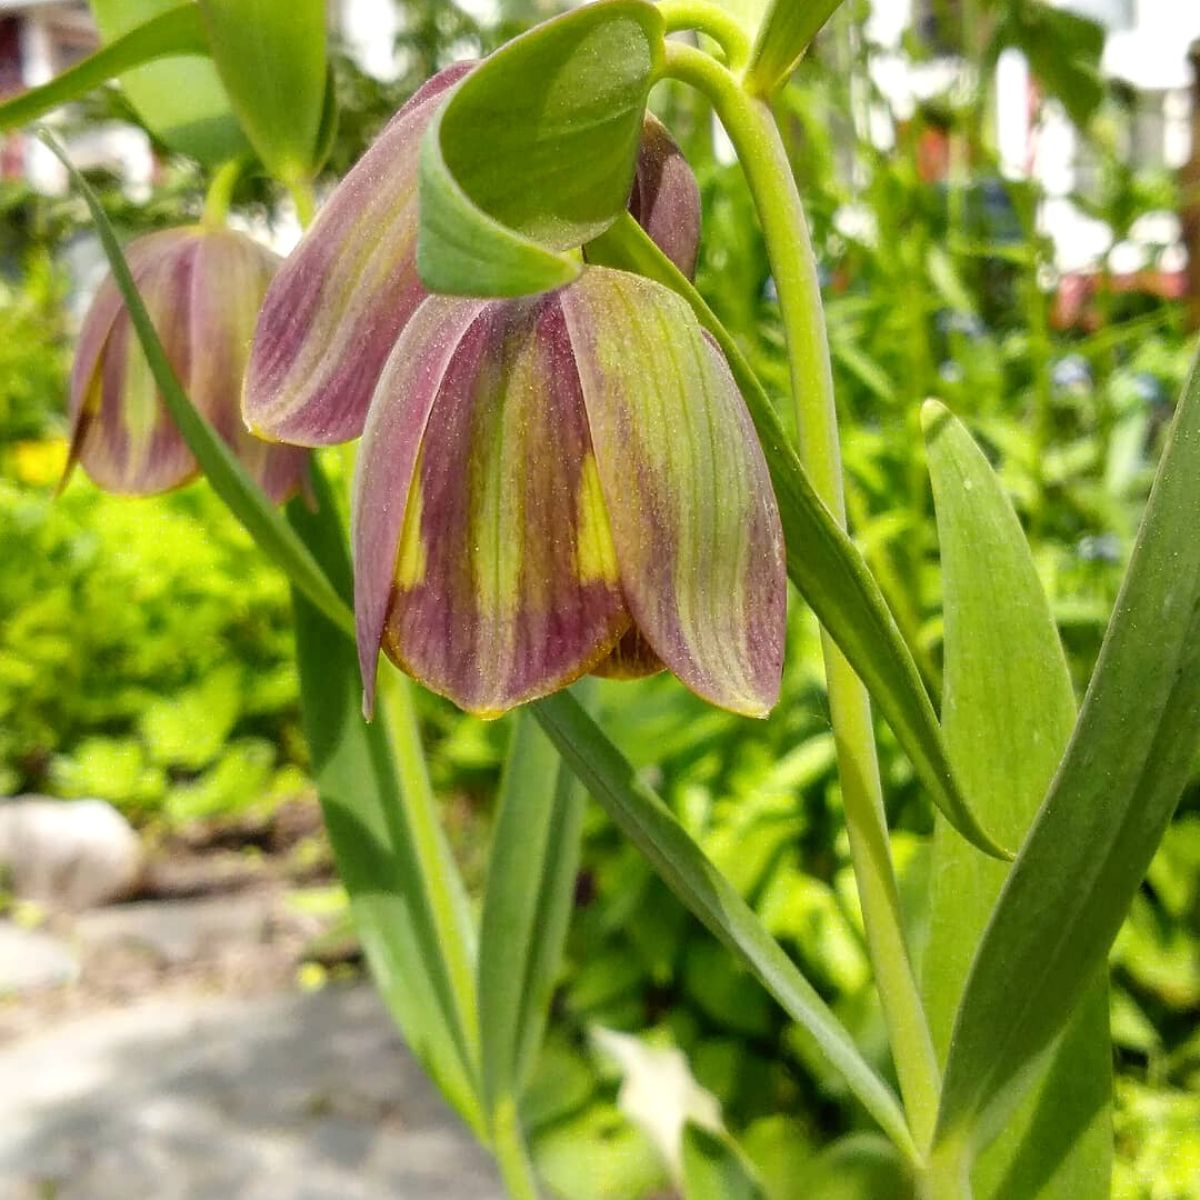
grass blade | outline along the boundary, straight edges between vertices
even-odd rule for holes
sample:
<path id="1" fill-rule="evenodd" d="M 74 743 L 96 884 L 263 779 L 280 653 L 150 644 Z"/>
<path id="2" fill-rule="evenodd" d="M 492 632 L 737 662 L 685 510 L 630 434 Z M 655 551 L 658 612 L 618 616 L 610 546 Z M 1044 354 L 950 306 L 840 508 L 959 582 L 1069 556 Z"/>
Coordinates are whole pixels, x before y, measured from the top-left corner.
<path id="1" fill-rule="evenodd" d="M 964 427 L 941 404 L 930 401 L 922 412 L 941 546 L 945 625 L 945 688 L 941 718 L 953 764 L 975 810 L 1007 843 L 1021 843 L 1065 751 L 1075 720 L 1075 700 L 1066 658 L 1021 525 L 989 464 Z M 1072 1021 L 1073 1032 L 1062 1042 L 1043 1075 L 972 1172 L 976 1200 L 999 1200 L 1019 1194 L 1043 1200 L 1105 1200 L 1109 1194 L 1112 1154 L 1110 1045 L 1106 985 L 1100 980 Z M 939 819 L 934 833 L 931 932 L 924 960 L 924 990 L 932 1030 L 943 1064 L 955 1013 L 974 953 L 1008 872 L 1008 866 L 981 855 Z"/>
<path id="2" fill-rule="evenodd" d="M 159 58 L 187 55 L 208 55 L 208 43 L 196 3 L 185 3 L 147 21 L 41 86 L 28 90 L 0 105 L 0 130 L 15 128 L 78 98 L 128 70 Z"/>
<path id="3" fill-rule="evenodd" d="M 776 493 L 785 537 L 789 576 L 876 701 L 939 809 L 967 840 L 995 858 L 1009 857 L 972 813 L 953 772 L 935 712 L 919 670 L 880 589 L 860 553 L 816 495 L 766 393 L 739 348 L 698 292 L 627 214 L 588 247 L 589 259 L 640 273 L 671 288 L 689 302 L 703 327 L 712 334 L 724 353 L 756 427 Z"/>
<path id="4" fill-rule="evenodd" d="M 970 972 L 950 1043 L 938 1133 L 941 1145 L 979 1141 L 993 1130 L 1104 964 L 1107 953 L 1174 810 L 1193 763 L 1200 738 L 1200 539 L 1196 535 L 1196 515 L 1200 508 L 1200 370 L 1194 367 L 1177 411 L 1122 589 L 1066 756 L 1006 882 Z"/>
<path id="5" fill-rule="evenodd" d="M 569 693 L 561 693 L 533 703 L 530 708 L 566 763 L 626 836 L 641 850 L 676 896 L 731 952 L 740 957 L 787 1013 L 810 1033 L 827 1058 L 898 1148 L 914 1161 L 918 1156 L 905 1117 L 893 1092 L 862 1056 L 849 1034 L 724 876 L 716 869 L 651 788 L 637 778 L 634 769 Z"/>
<path id="6" fill-rule="evenodd" d="M 285 572 L 291 581 L 337 628 L 353 637 L 354 625 L 349 605 L 336 591 L 299 537 L 238 461 L 232 451 L 196 409 L 179 384 L 136 287 L 115 234 L 97 198 L 54 137 L 43 131 L 40 137 L 63 164 L 90 211 L 105 254 L 160 393 L 171 416 L 214 489 L 264 552 Z"/>

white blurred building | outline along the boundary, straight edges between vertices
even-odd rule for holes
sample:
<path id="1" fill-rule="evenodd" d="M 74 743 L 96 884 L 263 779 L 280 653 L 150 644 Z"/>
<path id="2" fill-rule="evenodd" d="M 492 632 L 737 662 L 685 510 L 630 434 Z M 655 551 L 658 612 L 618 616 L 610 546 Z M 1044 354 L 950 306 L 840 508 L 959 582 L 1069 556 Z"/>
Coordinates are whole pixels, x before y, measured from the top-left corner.
<path id="1" fill-rule="evenodd" d="M 1095 166 L 1091 153 L 1064 112 L 1054 104 L 1040 106 L 1026 60 L 1018 51 L 1006 50 L 998 66 L 995 135 L 1004 173 L 1011 178 L 1035 177 L 1047 195 L 1040 214 L 1043 229 L 1054 241 L 1058 266 L 1064 272 L 1087 271 L 1107 256 L 1110 268 L 1121 274 L 1142 270 L 1157 247 L 1170 246 L 1159 265 L 1168 272 L 1182 271 L 1183 258 L 1178 217 L 1173 211 L 1147 215 L 1126 241 L 1114 245 L 1112 229 L 1082 212 L 1071 196 L 1088 192 Z M 1128 84 L 1134 105 L 1125 148 L 1131 166 L 1179 170 L 1191 153 L 1191 71 L 1188 61 L 1188 45 L 1200 37 L 1200 0 L 1050 0 L 1056 6 L 1096 20 L 1108 30 L 1102 66 L 1106 76 Z M 875 66 L 875 81 L 898 114 L 911 113 L 919 101 L 953 89 L 963 65 L 947 56 L 914 66 L 900 48 L 906 30 L 927 25 L 944 0 L 874 0 L 869 32 L 872 40 L 885 48 Z"/>

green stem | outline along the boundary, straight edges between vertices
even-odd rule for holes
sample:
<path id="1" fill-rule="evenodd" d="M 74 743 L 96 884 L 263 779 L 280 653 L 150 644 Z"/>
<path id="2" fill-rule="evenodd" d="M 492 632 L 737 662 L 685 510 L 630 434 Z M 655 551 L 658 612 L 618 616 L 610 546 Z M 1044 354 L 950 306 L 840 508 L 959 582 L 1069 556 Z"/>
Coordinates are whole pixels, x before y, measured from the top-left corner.
<path id="1" fill-rule="evenodd" d="M 436 802 L 430 783 L 409 679 L 384 665 L 379 675 L 381 705 L 393 752 L 415 852 L 425 878 L 431 915 L 445 959 L 446 968 L 469 1059 L 477 1066 L 479 1058 L 479 1026 L 475 979 L 474 930 L 465 895 L 451 883 L 450 856 L 437 816 Z"/>
<path id="2" fill-rule="evenodd" d="M 302 229 L 307 230 L 311 224 L 315 214 L 315 199 L 311 182 L 307 180 L 301 180 L 294 182 L 289 182 L 287 186 L 296 208 L 297 218 Z"/>
<path id="3" fill-rule="evenodd" d="M 926 1168 L 919 1177 L 917 1192 L 919 1200 L 972 1200 L 973 1196 L 969 1170 L 970 1157 L 963 1146 L 957 1142 L 948 1142 L 933 1152 Z"/>
<path id="4" fill-rule="evenodd" d="M 816 490 L 840 523 L 845 526 L 844 492 L 831 367 L 815 260 L 802 203 L 771 108 L 743 91 L 729 72 L 713 59 L 683 44 L 668 44 L 666 74 L 696 86 L 710 98 L 738 154 L 758 211 L 778 293 L 788 349 L 802 460 Z M 823 631 L 822 640 L 829 697 L 849 839 L 869 947 L 902 1092 L 917 1144 L 928 1147 L 932 1137 L 940 1094 L 940 1076 L 927 1021 L 906 944 L 890 848 L 868 693 L 830 637 Z"/>
<path id="5" fill-rule="evenodd" d="M 246 165 L 246 158 L 239 156 L 225 162 L 216 171 L 207 190 L 202 218 L 202 224 L 211 228 L 222 228 L 226 223 L 234 189 Z"/>
<path id="6" fill-rule="evenodd" d="M 497 1103 L 492 1120 L 492 1151 L 510 1200 L 538 1200 L 539 1192 L 533 1167 L 522 1130 L 516 1105 L 510 1096 Z"/>
<path id="7" fill-rule="evenodd" d="M 729 69 L 740 73 L 748 64 L 752 48 L 750 40 L 743 26 L 731 13 L 707 0 L 662 0 L 658 8 L 665 21 L 667 32 L 689 31 L 694 30 L 703 33 L 719 44 L 725 53 Z"/>

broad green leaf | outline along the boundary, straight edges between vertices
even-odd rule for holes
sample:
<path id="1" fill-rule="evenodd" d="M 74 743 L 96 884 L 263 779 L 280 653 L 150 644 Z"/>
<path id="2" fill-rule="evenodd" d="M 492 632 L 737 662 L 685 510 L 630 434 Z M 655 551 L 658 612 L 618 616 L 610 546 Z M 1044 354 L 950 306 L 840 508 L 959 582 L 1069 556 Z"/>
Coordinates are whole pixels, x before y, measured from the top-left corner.
<path id="1" fill-rule="evenodd" d="M 245 153 L 250 147 L 231 109 L 212 60 L 194 57 L 170 57 L 135 68 L 119 76 L 124 92 L 146 126 L 171 149 L 213 166 Z M 102 38 L 110 43 L 179 5 L 176 0 L 91 0 L 91 6 Z"/>
<path id="2" fill-rule="evenodd" d="M 759 28 L 750 63 L 745 75 L 745 85 L 752 93 L 769 97 L 785 83 L 814 38 L 843 0 L 774 0 Z"/>
<path id="3" fill-rule="evenodd" d="M 910 1158 L 917 1154 L 904 1115 L 893 1092 L 868 1063 L 827 1005 L 720 872 L 715 868 L 653 790 L 639 778 L 631 765 L 570 695 L 562 693 L 532 703 L 531 710 L 567 764 L 622 831 L 640 849 L 676 896 L 729 950 L 742 960 L 787 1013 L 808 1031 L 831 1065 L 843 1075 L 847 1085 L 897 1146 Z"/>
<path id="4" fill-rule="evenodd" d="M 1097 975 L 1174 810 L 1200 745 L 1200 540 L 1195 533 L 1200 506 L 1200 370 L 1194 367 L 1175 417 L 1123 586 L 1066 756 L 1006 882 L 971 969 L 951 1037 L 937 1139 L 945 1147 L 978 1142 L 992 1132 Z"/>
<path id="5" fill-rule="evenodd" d="M 315 174 L 326 104 L 328 71 L 326 54 L 327 20 L 325 0 L 199 0 L 216 68 L 240 123 L 265 166 L 277 177 L 289 183 L 304 180 Z"/>
<path id="6" fill-rule="evenodd" d="M 183 3 L 165 11 L 133 29 L 40 87 L 28 90 L 0 105 L 0 130 L 17 127 L 83 95 L 119 75 L 150 61 L 168 56 L 208 55 L 207 41 L 198 10 L 193 3 Z"/>
<path id="7" fill-rule="evenodd" d="M 1018 518 L 987 461 L 963 426 L 939 404 L 930 400 L 922 414 L 937 513 L 943 578 L 945 686 L 941 718 L 954 767 L 974 810 L 1008 845 L 1021 843 L 1046 792 L 1075 724 L 1075 700 L 1065 654 Z M 1072 1021 L 1072 1029 L 1019 1109 L 973 1171 L 975 1200 L 998 1200 L 1017 1195 L 1034 1200 L 1107 1200 L 1111 1170 L 1111 1059 L 1106 988 L 1101 981 Z M 1008 872 L 1008 866 L 981 855 L 939 819 L 935 828 L 930 940 L 924 956 L 924 991 L 934 1039 L 943 1063 L 957 1005 L 975 952 Z"/>
<path id="8" fill-rule="evenodd" d="M 962 835 L 988 853 L 1004 857 L 995 840 L 973 815 L 958 785 L 948 757 L 937 718 L 916 663 L 875 580 L 852 540 L 837 524 L 812 487 L 765 391 L 735 342 L 698 293 L 630 217 L 624 217 L 586 248 L 589 260 L 636 272 L 668 286 L 688 301 L 700 321 L 722 348 L 758 433 L 777 498 L 786 544 L 789 576 L 873 696 L 938 807 Z"/>
<path id="9" fill-rule="evenodd" d="M 512 296 L 550 290 L 571 281 L 579 272 L 578 256 L 570 252 L 605 229 L 624 210 L 632 186 L 647 97 L 664 61 L 663 20 L 654 6 L 642 0 L 600 0 L 540 25 L 496 52 L 457 86 L 424 135 L 421 164 L 418 269 L 429 290 L 459 295 Z"/>
<path id="10" fill-rule="evenodd" d="M 45 132 L 42 139 L 65 166 L 75 186 L 87 204 L 117 286 L 120 291 L 149 366 L 167 409 L 213 488 L 262 549 L 285 571 L 289 578 L 332 623 L 353 637 L 353 618 L 349 608 L 295 532 L 246 471 L 222 438 L 210 427 L 181 388 L 139 294 L 110 223 L 91 188 L 73 166 L 60 145 Z"/>
<path id="11" fill-rule="evenodd" d="M 534 719 L 523 711 L 516 713 L 514 734 L 502 778 L 482 912 L 478 972 L 482 1076 L 485 1101 L 493 1110 L 502 1099 L 518 1100 L 539 1049 L 573 903 L 584 793 Z"/>
<path id="12" fill-rule="evenodd" d="M 729 1137 L 689 1121 L 684 1128 L 682 1141 L 683 1189 L 685 1200 L 765 1200 L 765 1195 L 748 1161 Z"/>
<path id="13" fill-rule="evenodd" d="M 384 722 L 364 723 L 360 712 L 361 684 L 354 645 L 298 592 L 294 591 L 296 637 L 304 728 L 310 751 L 311 765 L 339 873 L 349 897 L 355 924 L 379 989 L 407 1042 L 449 1101 L 481 1137 L 487 1137 L 471 1066 L 470 1031 L 466 1029 L 449 956 L 462 949 L 457 912 L 447 912 L 446 889 L 460 890 L 445 846 L 437 845 L 432 865 L 427 851 L 430 796 L 422 762 L 408 754 L 394 756 Z M 299 499 L 289 505 L 287 518 L 347 599 L 351 589 L 350 562 L 334 497 L 321 472 L 314 471 L 316 511 Z"/>

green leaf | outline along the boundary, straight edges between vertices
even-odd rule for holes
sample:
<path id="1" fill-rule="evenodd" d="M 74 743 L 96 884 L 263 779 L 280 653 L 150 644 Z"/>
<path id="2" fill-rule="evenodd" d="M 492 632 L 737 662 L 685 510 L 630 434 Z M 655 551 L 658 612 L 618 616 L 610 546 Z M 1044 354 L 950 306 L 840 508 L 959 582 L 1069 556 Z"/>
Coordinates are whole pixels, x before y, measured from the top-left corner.
<path id="1" fill-rule="evenodd" d="M 697 292 L 630 216 L 624 217 L 587 247 L 588 260 L 636 272 L 670 287 L 689 302 L 701 324 L 713 335 L 724 353 L 756 427 L 776 493 L 786 543 L 788 574 L 873 696 L 938 807 L 962 835 L 989 854 L 1006 856 L 972 813 L 955 779 L 934 709 L 911 652 L 871 572 L 850 537 L 837 524 L 812 487 L 766 393 L 733 339 Z"/>
<path id="2" fill-rule="evenodd" d="M 891 1147 L 876 1135 L 860 1133 L 843 1137 L 822 1151 L 796 1179 L 795 1196 L 825 1200 L 915 1200 L 916 1193 L 910 1173 Z"/>
<path id="3" fill-rule="evenodd" d="M 775 0 L 760 26 L 745 77 L 745 87 L 754 94 L 769 97 L 785 83 L 812 41 L 843 0 Z"/>
<path id="4" fill-rule="evenodd" d="M 172 8 L 136 27 L 43 85 L 21 93 L 0 106 L 0 131 L 17 127 L 82 96 L 113 78 L 142 64 L 167 56 L 208 55 L 207 41 L 197 8 L 193 3 L 184 3 Z"/>
<path id="5" fill-rule="evenodd" d="M 175 423 L 215 491 L 267 555 L 333 624 L 353 638 L 353 617 L 345 600 L 337 593 L 307 548 L 244 468 L 221 437 L 208 425 L 180 386 L 132 278 L 114 232 L 95 195 L 54 138 L 43 132 L 42 139 L 67 169 L 73 183 L 86 202 L 117 285 L 126 304 L 134 328 L 161 395 Z"/>
<path id="6" fill-rule="evenodd" d="M 365 724 L 360 713 L 361 685 L 354 645 L 298 592 L 293 591 L 303 719 L 312 768 L 339 873 L 348 894 L 355 923 L 379 990 L 409 1045 L 450 1102 L 480 1137 L 487 1137 L 472 1068 L 471 1039 L 450 958 L 465 956 L 459 902 L 444 893 L 462 890 L 444 846 L 435 843 L 433 872 L 428 851 L 431 796 L 421 760 L 404 754 L 407 771 L 398 771 L 384 722 Z M 347 598 L 352 587 L 349 558 L 334 498 L 321 472 L 315 471 L 316 511 L 298 499 L 289 505 L 288 519 L 311 551 Z"/>
<path id="7" fill-rule="evenodd" d="M 1001 1121 L 1009 1104 L 1097 975 L 1172 814 L 1193 765 L 1200 736 L 1200 538 L 1196 538 L 1196 515 L 1200 508 L 1200 370 L 1194 367 L 1177 411 L 1122 589 L 1068 751 L 1008 878 L 971 969 L 951 1037 L 937 1138 L 942 1145 L 979 1141 Z"/>
<path id="8" fill-rule="evenodd" d="M 521 1095 L 539 1050 L 569 922 L 579 858 L 583 792 L 533 718 L 523 711 L 515 714 L 516 727 L 502 779 L 482 912 L 478 972 L 482 1075 L 485 1101 L 492 1110 L 505 1098 L 514 1101 Z"/>
<path id="9" fill-rule="evenodd" d="M 1066 658 L 1027 543 L 1015 512 L 986 460 L 963 426 L 937 402 L 929 401 L 922 412 L 941 546 L 945 620 L 943 726 L 954 766 L 974 810 L 1006 843 L 1021 843 L 1062 757 L 1075 722 L 1075 700 Z M 1072 1029 L 1021 1106 L 972 1172 L 976 1200 L 1001 1200 L 1014 1194 L 1044 1200 L 1107 1200 L 1111 1171 L 1111 1054 L 1106 986 L 1100 983 L 1072 1021 Z M 935 829 L 930 941 L 924 956 L 924 988 L 934 1041 L 944 1062 L 954 1016 L 974 955 L 1009 868 L 976 852 L 939 819 Z"/>
<path id="10" fill-rule="evenodd" d="M 752 1167 L 729 1136 L 717 1133 L 690 1121 L 685 1124 L 682 1137 L 683 1189 L 685 1200 L 765 1200 L 764 1192 L 755 1177 Z"/>
<path id="11" fill-rule="evenodd" d="M 632 185 L 647 96 L 663 64 L 664 24 L 656 8 L 643 0 L 599 0 L 545 23 L 507 44 L 458 84 L 426 132 L 422 145 L 418 268 L 427 288 L 440 293 L 483 296 L 513 296 L 550 290 L 571 281 L 580 272 L 577 256 L 567 253 L 601 232 L 624 210 Z"/>
<path id="12" fill-rule="evenodd" d="M 248 152 L 249 145 L 231 109 L 212 60 L 194 57 L 168 57 L 127 71 L 119 77 L 124 92 L 146 126 L 171 149 L 213 166 Z M 91 6 L 102 38 L 110 43 L 178 6 L 177 0 L 91 0 Z M 185 5 L 199 17 L 194 3 Z"/>
<path id="13" fill-rule="evenodd" d="M 809 1032 L 829 1062 L 842 1074 L 851 1090 L 900 1149 L 911 1158 L 917 1153 L 902 1111 L 892 1091 L 867 1062 L 835 1016 L 742 899 L 708 859 L 652 789 L 645 783 L 570 694 L 561 693 L 533 703 L 530 708 L 561 756 L 621 830 L 640 849 L 676 896 L 732 952 L 740 958 L 786 1011 Z"/>
<path id="14" fill-rule="evenodd" d="M 279 179 L 293 183 L 310 178 L 316 168 L 327 95 L 327 18 L 325 0 L 199 0 L 216 68 L 242 126 L 264 165 Z"/>
<path id="15" fill-rule="evenodd" d="M 1076 13 L 1055 8 L 1039 0 L 1025 0 L 1011 7 L 1007 18 L 997 30 L 996 43 L 1012 45 L 1026 54 L 1034 75 L 1049 94 L 1060 100 L 1076 124 L 1086 126 L 1104 98 L 1105 92 L 1101 63 L 1106 37 L 1105 29 L 1099 22 Z"/>

